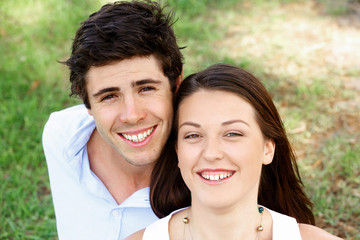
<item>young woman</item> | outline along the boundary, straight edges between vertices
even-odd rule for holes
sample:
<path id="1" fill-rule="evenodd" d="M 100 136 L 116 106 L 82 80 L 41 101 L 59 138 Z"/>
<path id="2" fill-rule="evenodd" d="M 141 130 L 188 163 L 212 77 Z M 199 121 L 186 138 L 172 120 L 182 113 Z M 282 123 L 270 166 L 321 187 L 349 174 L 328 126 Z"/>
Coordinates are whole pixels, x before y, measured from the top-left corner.
<path id="1" fill-rule="evenodd" d="M 314 226 L 314 219 L 311 209 L 312 204 L 304 193 L 296 162 L 296 157 L 287 138 L 280 116 L 269 94 L 261 82 L 249 73 L 239 68 L 223 64 L 218 64 L 186 78 L 181 85 L 175 101 L 175 111 L 174 128 L 167 145 L 153 172 L 151 191 L 151 202 L 155 213 L 160 217 L 165 217 L 154 223 L 144 230 L 133 235 L 130 239 L 271 239 L 277 240 L 316 239 L 338 239 L 338 238 Z"/>

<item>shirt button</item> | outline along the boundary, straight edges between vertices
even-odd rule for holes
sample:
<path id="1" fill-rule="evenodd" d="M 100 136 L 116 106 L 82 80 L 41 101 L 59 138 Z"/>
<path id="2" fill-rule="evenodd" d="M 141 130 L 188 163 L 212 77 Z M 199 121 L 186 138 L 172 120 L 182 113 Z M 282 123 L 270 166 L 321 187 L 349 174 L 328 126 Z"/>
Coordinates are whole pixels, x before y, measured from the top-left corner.
<path id="1" fill-rule="evenodd" d="M 115 217 L 119 217 L 120 215 L 120 214 L 119 210 L 113 210 L 112 212 L 112 216 Z"/>

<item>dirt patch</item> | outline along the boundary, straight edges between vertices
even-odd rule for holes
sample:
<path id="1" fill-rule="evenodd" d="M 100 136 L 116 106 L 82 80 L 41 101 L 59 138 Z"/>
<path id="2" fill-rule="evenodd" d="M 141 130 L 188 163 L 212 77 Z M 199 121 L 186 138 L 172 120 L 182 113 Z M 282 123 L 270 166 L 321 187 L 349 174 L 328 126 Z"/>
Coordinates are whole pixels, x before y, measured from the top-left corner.
<path id="1" fill-rule="evenodd" d="M 275 9 L 271 8 L 258 10 L 250 15 L 242 15 L 240 10 L 239 16 L 232 15 L 232 23 L 228 30 L 225 39 L 217 42 L 215 47 L 227 49 L 227 53 L 231 57 L 237 58 L 246 55 L 255 58 L 261 58 L 264 65 L 269 73 L 283 74 L 297 78 L 302 74 L 308 78 L 316 77 L 320 75 L 332 75 L 336 69 L 338 76 L 346 77 L 346 71 L 360 67 L 360 32 L 358 28 L 347 25 L 338 24 L 340 20 L 330 17 L 322 16 L 319 12 L 317 5 L 311 1 L 306 2 L 282 5 Z M 262 11 L 267 11 L 264 15 Z M 255 22 L 253 16 L 256 15 Z"/>

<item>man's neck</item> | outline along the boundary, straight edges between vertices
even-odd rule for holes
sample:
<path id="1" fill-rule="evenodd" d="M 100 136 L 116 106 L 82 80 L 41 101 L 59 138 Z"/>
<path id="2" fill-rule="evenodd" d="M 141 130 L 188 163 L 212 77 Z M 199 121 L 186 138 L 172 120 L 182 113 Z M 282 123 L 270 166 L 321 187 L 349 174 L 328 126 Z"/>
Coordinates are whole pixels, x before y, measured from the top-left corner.
<path id="1" fill-rule="evenodd" d="M 143 166 L 135 166 L 130 164 L 116 151 L 101 137 L 95 128 L 93 133 L 89 140 L 87 145 L 90 167 L 93 173 L 101 180 L 119 205 L 135 192 L 141 189 L 149 186 L 151 173 L 153 165 Z"/>

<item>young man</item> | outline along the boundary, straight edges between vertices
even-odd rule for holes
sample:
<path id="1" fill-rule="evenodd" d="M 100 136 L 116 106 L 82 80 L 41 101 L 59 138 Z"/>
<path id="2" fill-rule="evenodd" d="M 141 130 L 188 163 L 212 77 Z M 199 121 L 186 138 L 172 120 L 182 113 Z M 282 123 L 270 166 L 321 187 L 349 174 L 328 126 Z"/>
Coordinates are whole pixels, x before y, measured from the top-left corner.
<path id="1" fill-rule="evenodd" d="M 43 134 L 43 145 L 47 163 L 57 223 L 59 239 L 122 239 L 134 232 L 145 227 L 157 218 L 151 209 L 149 201 L 149 186 L 151 171 L 169 135 L 172 123 L 172 96 L 182 77 L 182 57 L 172 27 L 172 13 L 166 14 L 158 3 L 133 1 L 107 4 L 82 23 L 75 36 L 71 57 L 64 63 L 70 68 L 71 94 L 79 96 L 85 103 L 52 114 L 45 126 Z"/>

